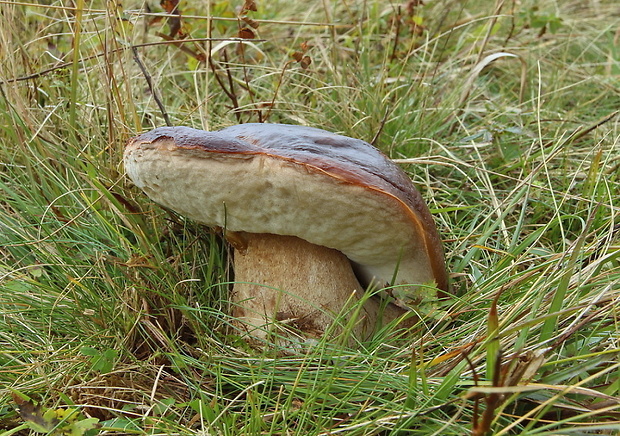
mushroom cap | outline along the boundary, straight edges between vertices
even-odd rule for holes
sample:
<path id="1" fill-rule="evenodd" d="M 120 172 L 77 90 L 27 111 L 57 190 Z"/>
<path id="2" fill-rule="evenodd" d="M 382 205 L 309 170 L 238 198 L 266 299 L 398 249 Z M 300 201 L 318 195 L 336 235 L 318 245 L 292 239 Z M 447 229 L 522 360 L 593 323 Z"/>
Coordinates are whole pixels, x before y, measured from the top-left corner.
<path id="1" fill-rule="evenodd" d="M 442 247 L 433 219 L 423 199 L 406 174 L 376 148 L 364 141 L 309 127 L 279 124 L 242 124 L 214 132 L 209 132 L 186 127 L 161 127 L 133 138 L 126 145 L 124 161 L 128 177 L 154 201 L 206 225 L 223 227 L 229 231 L 238 231 L 296 236 L 314 244 L 339 250 L 351 260 L 365 279 L 381 286 L 388 283 L 421 285 L 433 282 L 440 290 L 447 291 L 448 286 Z"/>

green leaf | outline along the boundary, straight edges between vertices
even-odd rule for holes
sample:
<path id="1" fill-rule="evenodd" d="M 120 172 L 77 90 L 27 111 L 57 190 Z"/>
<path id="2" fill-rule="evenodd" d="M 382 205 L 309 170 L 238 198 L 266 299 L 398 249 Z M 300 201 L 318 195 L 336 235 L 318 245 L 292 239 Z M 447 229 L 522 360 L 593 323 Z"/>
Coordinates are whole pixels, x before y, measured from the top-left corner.
<path id="1" fill-rule="evenodd" d="M 99 418 L 87 418 L 71 423 L 68 428 L 70 436 L 83 436 L 87 431 L 95 429 L 99 427 Z"/>
<path id="2" fill-rule="evenodd" d="M 113 431 L 120 431 L 136 433 L 142 433 L 139 426 L 133 421 L 129 419 L 125 418 L 115 418 L 110 420 L 102 422 L 101 427 L 106 430 Z"/>
<path id="3" fill-rule="evenodd" d="M 93 370 L 103 373 L 103 374 L 111 372 L 113 370 L 115 361 L 118 356 L 118 351 L 113 349 L 108 349 L 103 352 L 91 347 L 81 347 L 80 352 L 84 355 L 92 357 L 90 360 Z"/>
<path id="4" fill-rule="evenodd" d="M 94 348 L 88 347 L 83 347 L 80 349 L 80 353 L 84 355 L 91 356 L 97 356 L 100 354 L 98 350 Z"/>

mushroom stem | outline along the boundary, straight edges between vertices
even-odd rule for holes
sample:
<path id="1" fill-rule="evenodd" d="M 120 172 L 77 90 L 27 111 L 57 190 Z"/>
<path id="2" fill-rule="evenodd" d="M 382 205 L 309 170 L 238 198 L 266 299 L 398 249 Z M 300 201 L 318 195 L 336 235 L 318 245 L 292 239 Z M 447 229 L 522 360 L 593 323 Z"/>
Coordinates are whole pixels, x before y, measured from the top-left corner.
<path id="1" fill-rule="evenodd" d="M 234 307 L 233 314 L 250 336 L 263 339 L 271 332 L 288 337 L 292 334 L 306 338 L 320 337 L 343 311 L 363 296 L 364 290 L 353 273 L 349 259 L 339 251 L 313 244 L 296 237 L 267 234 L 235 233 L 227 236 L 235 248 L 234 260 L 235 280 L 232 299 Z M 390 303 L 383 311 L 378 298 L 368 298 L 362 307 L 352 330 L 357 338 L 365 338 L 373 332 L 378 321 L 388 322 L 404 314 L 404 310 Z M 358 311 L 351 309 L 349 316 Z M 350 318 L 341 319 L 343 324 Z M 342 331 L 339 326 L 334 332 Z"/>

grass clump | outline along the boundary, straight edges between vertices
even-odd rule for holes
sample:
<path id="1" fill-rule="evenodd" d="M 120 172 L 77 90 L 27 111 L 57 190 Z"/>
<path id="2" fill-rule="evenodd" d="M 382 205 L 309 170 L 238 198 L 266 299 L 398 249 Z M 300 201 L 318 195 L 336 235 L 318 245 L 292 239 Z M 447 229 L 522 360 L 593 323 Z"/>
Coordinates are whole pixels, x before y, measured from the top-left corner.
<path id="1" fill-rule="evenodd" d="M 620 387 L 618 305 L 620 276 L 618 232 L 620 67 L 615 2 L 453 2 L 251 2 L 186 1 L 171 9 L 175 2 L 38 2 L 3 1 L 0 11 L 0 435 L 31 431 L 124 434 L 446 434 L 501 435 L 618 434 Z M 443 237 L 455 296 L 448 306 L 424 318 L 403 337 L 388 327 L 354 349 L 324 342 L 297 356 L 280 356 L 248 349 L 231 328 L 227 299 L 229 275 L 226 247 L 216 235 L 153 204 L 125 180 L 121 160 L 124 142 L 136 133 L 168 123 L 212 130 L 239 122 L 282 122 L 315 126 L 368 140 L 402 163 L 429 202 Z M 33 426 L 47 412 L 46 428 Z"/>

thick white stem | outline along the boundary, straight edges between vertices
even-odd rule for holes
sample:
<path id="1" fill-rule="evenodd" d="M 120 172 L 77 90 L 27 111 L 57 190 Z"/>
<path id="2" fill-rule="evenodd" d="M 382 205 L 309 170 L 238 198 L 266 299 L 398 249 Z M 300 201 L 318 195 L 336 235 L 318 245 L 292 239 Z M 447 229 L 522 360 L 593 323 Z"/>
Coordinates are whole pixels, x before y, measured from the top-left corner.
<path id="1" fill-rule="evenodd" d="M 295 237 L 266 234 L 235 233 L 232 238 L 235 249 L 235 282 L 232 299 L 234 307 L 233 314 L 251 337 L 264 338 L 271 332 L 286 336 L 297 335 L 302 338 L 317 338 L 329 329 L 337 316 L 343 327 L 355 311 L 351 309 L 347 316 L 342 317 L 342 312 L 352 307 L 363 294 L 364 290 L 355 277 L 348 259 L 339 251 L 315 245 Z M 352 332 L 359 338 L 368 337 L 376 326 L 380 315 L 383 322 L 388 322 L 404 313 L 401 308 L 390 304 L 383 312 L 376 297 L 367 300 L 357 315 Z M 334 331 L 341 331 L 342 327 L 338 326 Z"/>

